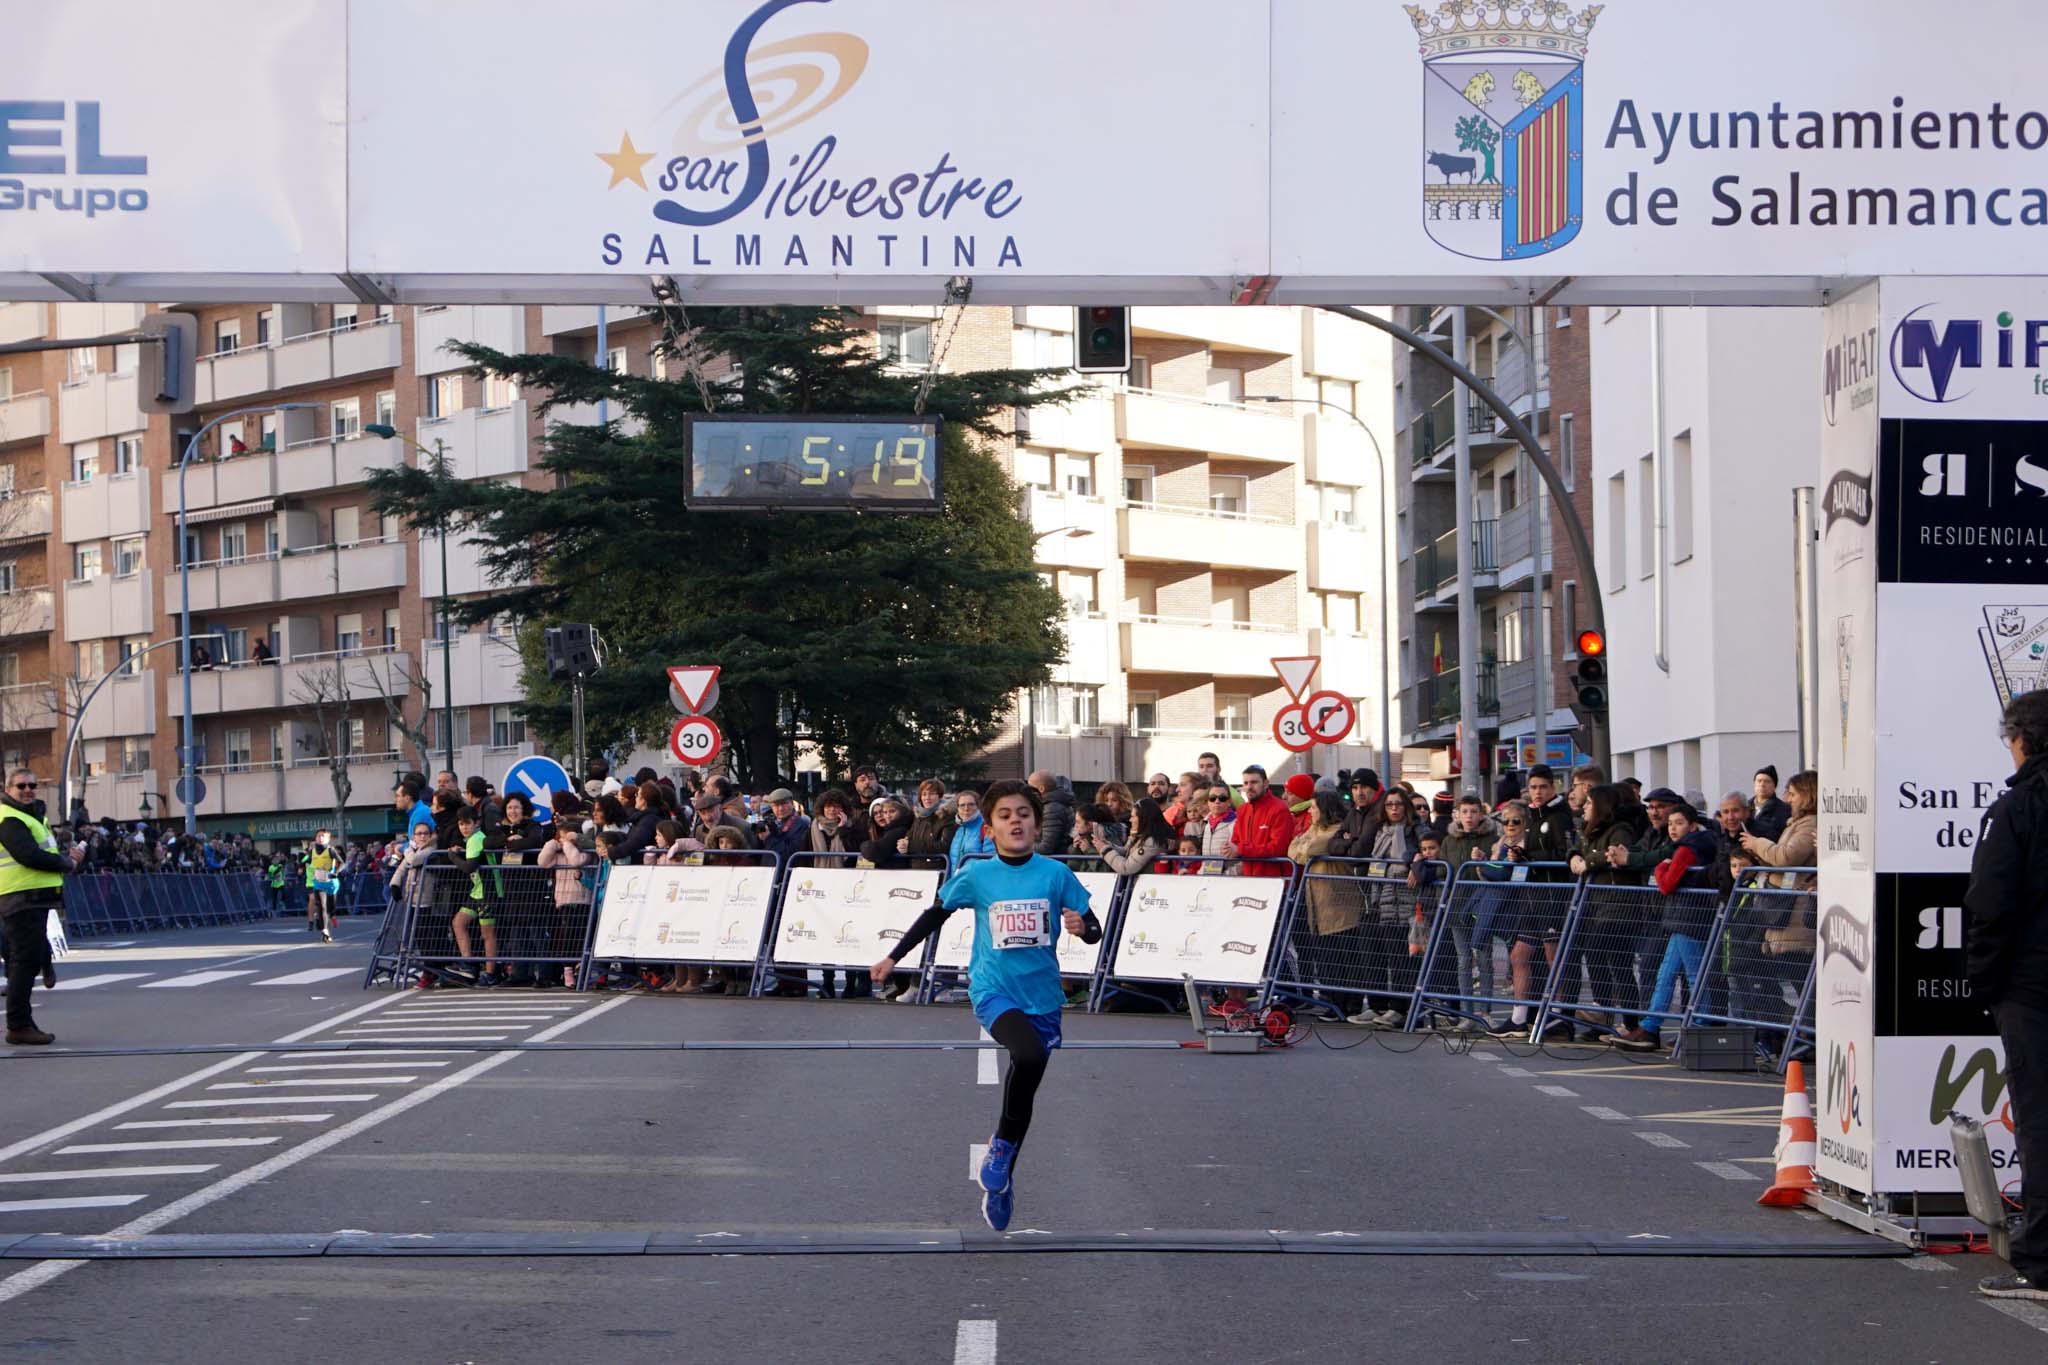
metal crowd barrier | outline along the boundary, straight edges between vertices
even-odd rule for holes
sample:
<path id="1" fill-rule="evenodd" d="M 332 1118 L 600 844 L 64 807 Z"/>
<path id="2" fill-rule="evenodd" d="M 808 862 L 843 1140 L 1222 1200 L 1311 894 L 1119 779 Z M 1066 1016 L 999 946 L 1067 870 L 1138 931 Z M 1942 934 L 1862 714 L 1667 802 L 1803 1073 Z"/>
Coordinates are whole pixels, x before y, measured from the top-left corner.
<path id="1" fill-rule="evenodd" d="M 1756 868 L 1746 870 L 1714 924 L 1705 947 L 1701 989 L 1688 1005 L 1681 1028 L 1689 1030 L 1699 1023 L 1756 1027 L 1759 1045 L 1770 1049 L 1776 1071 L 1782 1075 L 1793 1056 L 1814 1051 L 1813 998 L 1817 969 L 1817 870 L 1810 868 Z"/>
<path id="2" fill-rule="evenodd" d="M 821 973 L 821 989 L 830 987 L 836 972 L 846 972 L 848 986 L 892 948 L 930 903 L 949 870 L 944 855 L 906 857 L 894 868 L 861 867 L 854 854 L 796 853 L 789 858 L 783 870 L 774 913 L 751 993 L 759 996 L 786 975 L 807 981 L 812 970 Z M 923 999 L 935 943 L 921 945 L 916 963 L 899 963 L 895 975 L 913 977 L 912 988 Z"/>
<path id="3" fill-rule="evenodd" d="M 335 896 L 335 909 L 342 914 L 380 914 L 387 906 L 389 873 L 381 868 L 366 869 L 341 874 L 341 889 Z M 303 869 L 288 869 L 284 885 L 275 892 L 269 887 L 267 873 L 256 874 L 262 877 L 266 907 L 273 907 L 278 915 L 304 914 L 307 908 L 309 887 L 305 886 Z"/>
<path id="4" fill-rule="evenodd" d="M 1700 966 L 1719 906 L 1719 893 L 1708 887 L 1687 887 L 1668 897 L 1654 886 L 1588 882 L 1554 954 L 1542 1005 L 1532 1027 L 1542 1031 L 1558 1021 L 1567 1032 L 1603 1036 L 1654 1023 L 1668 1041 L 1680 1019 L 1700 1002 L 1706 989 Z M 1673 942 L 1677 930 L 1666 925 L 1690 926 L 1682 942 Z M 1676 1007 L 1682 982 L 1683 1009 Z"/>
<path id="5" fill-rule="evenodd" d="M 1120 923 L 1125 891 L 1131 879 L 1109 871 L 1099 856 L 1086 854 L 1044 855 L 1071 868 L 1089 894 L 1090 906 L 1103 928 L 1103 937 L 1097 945 L 1086 945 L 1062 932 L 1055 941 L 1063 980 L 1082 983 L 1090 1009 L 1096 1008 L 1111 947 Z M 938 994 L 942 982 L 958 986 L 966 981 L 974 933 L 975 916 L 964 910 L 950 916 L 927 957 L 919 1003 L 928 1003 Z M 975 853 L 951 869 L 956 873 L 973 861 L 994 857 L 993 853 Z"/>
<path id="6" fill-rule="evenodd" d="M 366 986 L 385 976 L 400 985 L 423 973 L 450 984 L 470 984 L 469 968 L 494 968 L 507 983 L 553 984 L 557 971 L 579 972 L 584 966 L 595 913 L 598 864 L 567 868 L 487 864 L 470 873 L 444 860 L 420 865 L 410 877 L 402 915 L 389 916 L 365 979 Z M 457 916 L 464 913 L 469 946 L 465 952 L 457 933 Z M 400 921 L 394 935 L 388 921 Z"/>
<path id="7" fill-rule="evenodd" d="M 767 850 L 718 850 L 692 855 L 686 864 L 617 864 L 601 870 L 589 938 L 577 981 L 587 989 L 598 963 L 708 966 L 730 971 L 751 981 L 758 976 L 770 938 L 769 925 L 777 903 L 783 868 L 777 855 Z"/>
<path id="8" fill-rule="evenodd" d="M 1461 865 L 1432 917 L 1405 1026 L 1412 1030 L 1436 1019 L 1456 1021 L 1459 1028 L 1487 1029 L 1492 1010 L 1525 1007 L 1533 1013 L 1542 1001 L 1544 984 L 1536 975 L 1560 940 L 1576 906 L 1580 885 L 1566 863 L 1486 862 L 1475 860 Z"/>
<path id="9" fill-rule="evenodd" d="M 259 873 L 212 871 L 141 873 L 82 873 L 65 878 L 63 920 L 68 937 L 78 938 L 176 928 L 203 927 L 246 922 L 269 917 L 268 890 Z"/>
<path id="10" fill-rule="evenodd" d="M 1271 975 L 1285 945 L 1280 929 L 1289 916 L 1300 887 L 1300 867 L 1284 859 L 1220 859 L 1174 855 L 1156 858 L 1152 870 L 1125 879 L 1113 927 L 1106 924 L 1102 954 L 1088 1007 L 1093 1013 L 1120 994 L 1141 994 L 1179 1009 L 1179 983 L 1188 975 L 1201 987 L 1245 990 L 1248 995 L 1269 993 Z M 1156 994 L 1143 988 L 1154 983 L 1168 988 Z M 1282 882 L 1276 890 L 1265 883 Z"/>
<path id="11" fill-rule="evenodd" d="M 1367 1011 L 1393 1014 L 1404 1024 L 1412 1007 L 1428 930 L 1451 875 L 1442 861 L 1421 861 L 1411 864 L 1370 859 L 1319 858 L 1309 862 L 1277 940 L 1286 946 L 1268 979 L 1262 1005 L 1274 995 L 1345 1018 Z"/>

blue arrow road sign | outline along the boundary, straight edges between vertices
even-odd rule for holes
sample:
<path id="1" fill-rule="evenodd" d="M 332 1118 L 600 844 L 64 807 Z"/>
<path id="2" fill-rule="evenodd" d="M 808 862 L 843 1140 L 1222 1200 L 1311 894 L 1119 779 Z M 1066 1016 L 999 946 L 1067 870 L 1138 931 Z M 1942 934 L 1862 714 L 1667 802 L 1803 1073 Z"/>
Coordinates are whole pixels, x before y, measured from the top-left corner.
<path id="1" fill-rule="evenodd" d="M 572 791 L 573 787 L 565 768 L 554 759 L 539 754 L 522 758 L 510 767 L 500 789 L 507 796 L 518 794 L 528 799 L 533 809 L 533 818 L 540 823 L 551 822 L 550 794 L 556 791 Z"/>

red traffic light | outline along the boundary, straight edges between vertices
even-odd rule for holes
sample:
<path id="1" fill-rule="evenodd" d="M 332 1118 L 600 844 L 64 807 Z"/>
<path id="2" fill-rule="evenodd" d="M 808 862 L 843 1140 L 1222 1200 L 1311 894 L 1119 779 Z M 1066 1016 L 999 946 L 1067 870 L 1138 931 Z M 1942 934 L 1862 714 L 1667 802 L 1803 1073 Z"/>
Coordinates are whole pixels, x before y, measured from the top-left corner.
<path id="1" fill-rule="evenodd" d="M 1605 637 L 1600 631 L 1588 629 L 1580 632 L 1576 640 L 1578 654 L 1583 657 L 1599 657 L 1605 654 Z"/>

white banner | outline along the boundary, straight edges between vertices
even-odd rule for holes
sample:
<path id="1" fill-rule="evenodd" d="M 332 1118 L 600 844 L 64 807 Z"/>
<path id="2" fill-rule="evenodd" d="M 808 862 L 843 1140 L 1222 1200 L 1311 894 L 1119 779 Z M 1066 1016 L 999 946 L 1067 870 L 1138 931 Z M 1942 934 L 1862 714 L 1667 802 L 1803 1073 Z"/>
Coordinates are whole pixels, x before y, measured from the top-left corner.
<path id="1" fill-rule="evenodd" d="M 1204 983 L 1250 986 L 1259 984 L 1288 886 L 1286 878 L 1154 874 L 1138 876 L 1131 890 L 1110 973 L 1117 979 L 1178 981 L 1185 973 Z"/>
<path id="2" fill-rule="evenodd" d="M 46 939 L 49 945 L 52 960 L 61 960 L 69 954 L 68 942 L 60 909 L 52 908 L 49 912 L 46 930 Z"/>
<path id="3" fill-rule="evenodd" d="M 932 900 L 943 876 L 938 870 L 888 870 L 798 865 L 789 868 L 772 960 L 782 964 L 866 968 L 895 950 L 895 945 Z"/>
<path id="4" fill-rule="evenodd" d="M 773 893 L 775 869 L 766 863 L 735 866 L 627 866 L 614 870 L 605 885 L 593 955 L 598 958 L 658 962 L 689 961 L 749 963 L 756 959 Z"/>
<path id="5" fill-rule="evenodd" d="M 1995 1037 L 1881 1037 L 1877 1042 L 1877 1065 L 1881 1077 L 1876 1114 L 1878 1136 L 1875 1190 L 1882 1192 L 1960 1193 L 1962 1187 L 1955 1167 L 1949 1113 L 1954 1110 L 1983 1122 L 2002 1190 L 2017 1198 L 2020 1168 L 2003 1068 L 2003 1044 Z M 1829 1131 L 1827 1114 L 1817 1116 L 1823 1138 Z"/>
<path id="6" fill-rule="evenodd" d="M 964 971 L 970 964 L 977 915 L 971 910 L 964 909 L 953 913 L 942 931 L 936 948 L 933 965 L 939 968 Z M 1055 942 L 1061 975 L 1071 977 L 1093 976 L 1103 947 L 1102 941 L 1092 945 L 1062 931 Z M 1076 877 L 1088 894 L 1091 908 L 1106 924 L 1118 880 L 1115 874 L 1104 872 L 1077 872 Z"/>

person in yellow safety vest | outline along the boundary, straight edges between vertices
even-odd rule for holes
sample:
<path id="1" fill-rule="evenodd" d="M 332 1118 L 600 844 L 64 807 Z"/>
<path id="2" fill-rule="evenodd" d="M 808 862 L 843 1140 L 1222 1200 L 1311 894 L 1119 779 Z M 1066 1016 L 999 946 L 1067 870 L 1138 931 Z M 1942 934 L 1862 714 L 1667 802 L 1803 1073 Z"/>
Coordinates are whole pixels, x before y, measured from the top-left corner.
<path id="1" fill-rule="evenodd" d="M 473 958 L 472 923 L 481 927 L 484 947 L 484 961 L 476 980 L 479 986 L 488 987 L 500 984 L 495 969 L 499 944 L 493 903 L 486 898 L 481 870 L 486 862 L 486 835 L 482 828 L 483 815 L 475 806 L 464 805 L 457 814 L 457 830 L 461 843 L 461 853 L 453 859 L 453 865 L 470 873 L 467 903 L 453 914 L 452 929 L 458 952 L 466 963 Z"/>
<path id="2" fill-rule="evenodd" d="M 35 795 L 39 785 L 33 773 L 19 768 L 9 775 L 5 792 L 0 794 L 0 921 L 4 921 L 6 956 L 6 1042 L 11 1045 L 49 1045 L 55 1037 L 34 1024 L 30 996 L 38 978 L 47 987 L 54 987 L 55 975 L 46 931 L 50 909 L 61 905 L 64 876 L 84 861 L 84 844 L 74 844 L 69 857 L 60 854 L 54 837 L 43 821 L 44 804 Z"/>
<path id="3" fill-rule="evenodd" d="M 324 943 L 333 944 L 332 927 L 335 894 L 339 889 L 340 856 L 332 849 L 330 832 L 324 828 L 316 832 L 314 846 L 307 863 L 308 913 L 308 929 L 321 935 Z"/>

